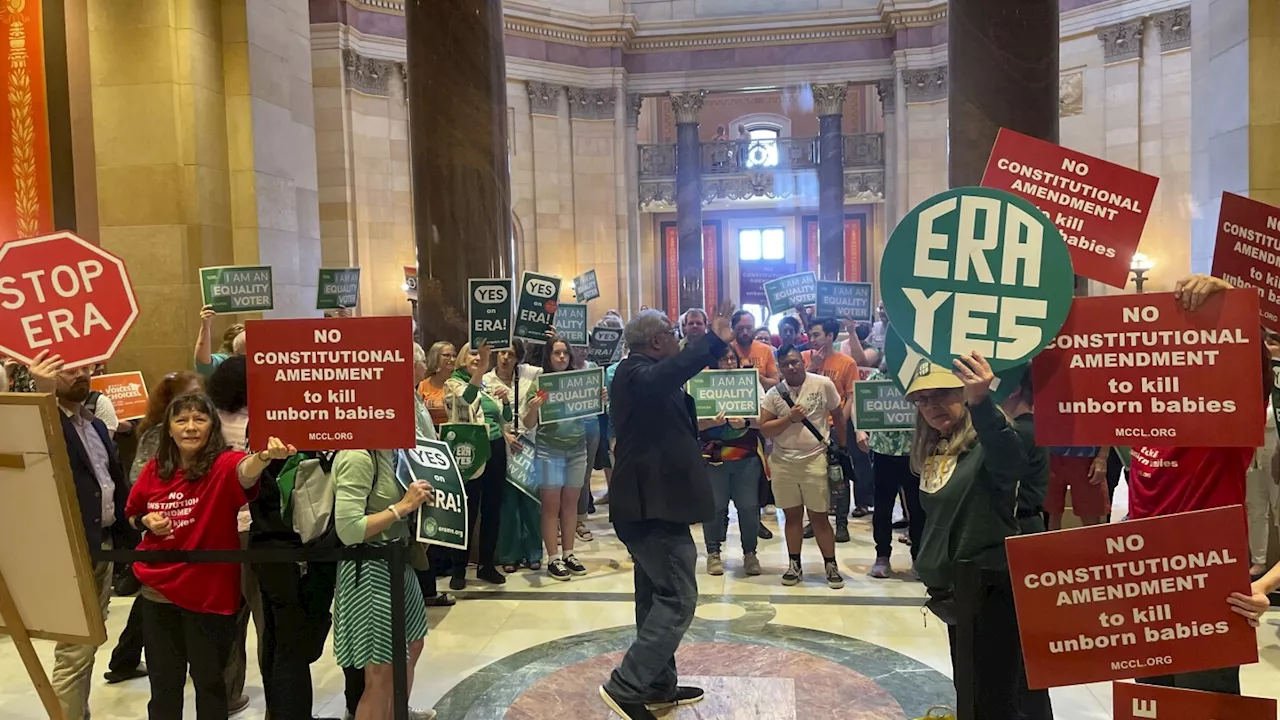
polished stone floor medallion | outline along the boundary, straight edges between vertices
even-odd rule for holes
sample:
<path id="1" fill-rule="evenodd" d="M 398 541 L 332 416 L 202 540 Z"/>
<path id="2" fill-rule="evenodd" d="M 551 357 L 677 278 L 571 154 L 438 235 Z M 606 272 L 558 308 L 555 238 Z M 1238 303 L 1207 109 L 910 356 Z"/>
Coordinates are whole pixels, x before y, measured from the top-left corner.
<path id="1" fill-rule="evenodd" d="M 734 720 L 801 720 L 809 718 L 838 718 L 852 720 L 909 720 L 923 716 L 932 705 L 954 703 L 950 681 L 942 674 L 906 656 L 871 643 L 826 632 L 769 623 L 774 613 L 767 603 L 742 603 L 743 613 L 699 612 L 677 656 L 682 682 L 698 684 L 707 690 L 707 699 L 700 704 L 659 715 L 664 718 Z M 597 690 L 621 658 L 634 635 L 633 627 L 620 627 L 579 634 L 536 646 L 494 662 L 458 684 L 436 704 L 441 720 L 603 720 L 612 716 L 598 699 Z M 703 620 L 706 614 L 737 616 L 730 620 Z"/>

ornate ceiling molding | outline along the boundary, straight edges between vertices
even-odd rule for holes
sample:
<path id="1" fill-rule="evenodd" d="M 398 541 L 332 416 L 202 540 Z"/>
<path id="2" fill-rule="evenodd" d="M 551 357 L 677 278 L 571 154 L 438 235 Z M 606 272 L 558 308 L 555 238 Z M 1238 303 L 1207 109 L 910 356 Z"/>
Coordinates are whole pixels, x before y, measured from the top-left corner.
<path id="1" fill-rule="evenodd" d="M 916 69 L 903 70 L 903 81 L 907 103 L 913 103 L 932 102 L 945 99 L 948 91 L 948 67 L 944 65 L 936 68 Z"/>
<path id="2" fill-rule="evenodd" d="M 590 88 L 568 87 L 567 92 L 570 114 L 571 119 L 592 120 L 613 120 L 615 116 L 615 111 L 618 92 L 616 88 Z"/>
<path id="3" fill-rule="evenodd" d="M 403 63 L 374 59 L 361 55 L 351 48 L 344 48 L 342 52 L 344 73 L 346 87 L 365 94 L 388 97 L 392 95 L 391 79 L 394 77 L 403 80 L 406 76 Z"/>
<path id="4" fill-rule="evenodd" d="M 557 116 L 560 96 L 563 90 L 560 86 L 548 83 L 529 81 L 526 85 L 531 114 Z"/>
<path id="5" fill-rule="evenodd" d="M 1143 19 L 1140 17 L 1112 25 L 1098 28 L 1097 34 L 1104 47 L 1104 63 L 1109 64 L 1142 58 Z"/>
<path id="6" fill-rule="evenodd" d="M 1188 6 L 1152 15 L 1152 24 L 1158 29 L 1161 45 L 1161 52 L 1168 52 L 1185 49 L 1191 47 L 1191 8 Z"/>
<path id="7" fill-rule="evenodd" d="M 820 117 L 831 115 L 843 115 L 848 89 L 848 83 L 836 83 L 832 84 L 815 84 L 810 87 L 814 103 L 815 114 Z"/>

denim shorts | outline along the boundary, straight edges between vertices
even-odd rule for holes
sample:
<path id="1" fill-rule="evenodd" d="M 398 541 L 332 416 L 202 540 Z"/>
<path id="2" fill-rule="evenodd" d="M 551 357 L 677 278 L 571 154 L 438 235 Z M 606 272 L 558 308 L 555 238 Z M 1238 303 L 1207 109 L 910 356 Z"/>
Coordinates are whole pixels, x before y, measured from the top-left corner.
<path id="1" fill-rule="evenodd" d="M 581 489 L 585 483 L 588 459 L 585 447 L 579 450 L 565 451 L 552 449 L 536 444 L 534 459 L 540 488 L 558 489 L 560 488 Z"/>

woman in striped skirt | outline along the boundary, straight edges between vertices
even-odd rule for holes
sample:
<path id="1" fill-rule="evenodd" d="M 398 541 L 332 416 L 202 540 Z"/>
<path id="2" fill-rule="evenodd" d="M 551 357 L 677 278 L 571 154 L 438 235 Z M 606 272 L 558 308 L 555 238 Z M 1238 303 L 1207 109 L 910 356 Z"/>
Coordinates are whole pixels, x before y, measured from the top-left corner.
<path id="1" fill-rule="evenodd" d="M 344 668 L 364 668 L 365 686 L 356 715 L 357 720 L 390 720 L 393 716 L 393 688 L 391 622 L 391 572 L 403 573 L 406 618 L 405 637 L 408 650 L 408 686 L 412 687 L 414 667 L 422 651 L 427 627 L 425 608 L 416 575 L 409 564 L 391 569 L 387 560 L 340 561 L 334 609 L 334 646 L 338 664 Z M 404 541 L 411 535 L 407 518 L 428 500 L 429 486 L 417 481 L 404 491 L 396 479 L 392 451 L 340 451 L 334 460 L 333 473 L 336 495 L 334 511 L 336 531 L 342 543 L 349 546 L 361 544 L 378 545 Z"/>

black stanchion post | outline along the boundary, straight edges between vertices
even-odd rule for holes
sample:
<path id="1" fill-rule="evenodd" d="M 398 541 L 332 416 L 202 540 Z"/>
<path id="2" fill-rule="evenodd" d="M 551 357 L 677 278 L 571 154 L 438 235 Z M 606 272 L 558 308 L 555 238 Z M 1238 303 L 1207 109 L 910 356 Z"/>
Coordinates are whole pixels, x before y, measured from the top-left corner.
<path id="1" fill-rule="evenodd" d="M 389 562 L 391 583 L 391 615 L 394 719 L 399 720 L 409 720 L 409 705 L 407 674 L 407 649 L 405 635 L 406 622 L 405 583 L 406 549 L 401 542 L 392 542 Z"/>
<path id="2" fill-rule="evenodd" d="M 954 584 L 954 589 L 957 615 L 956 644 L 953 661 L 953 673 L 957 697 L 956 720 L 979 720 L 975 713 L 976 690 L 975 645 L 974 625 L 981 601 L 982 584 L 981 571 L 970 561 L 957 562 Z"/>

